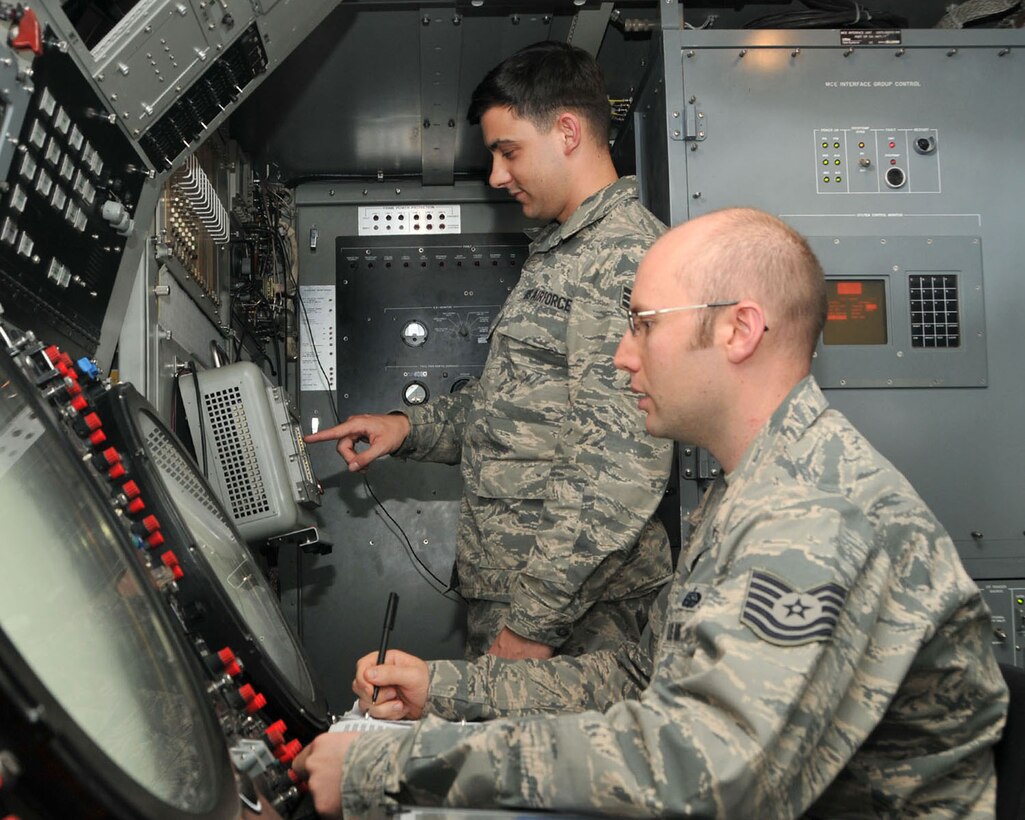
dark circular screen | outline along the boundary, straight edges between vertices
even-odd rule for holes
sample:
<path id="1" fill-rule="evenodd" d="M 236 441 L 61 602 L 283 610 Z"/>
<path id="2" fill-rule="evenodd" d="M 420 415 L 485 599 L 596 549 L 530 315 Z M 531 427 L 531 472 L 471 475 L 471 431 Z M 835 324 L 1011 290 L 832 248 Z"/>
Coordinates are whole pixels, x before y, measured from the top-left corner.
<path id="1" fill-rule="evenodd" d="M 86 486 L 92 480 L 75 458 L 63 433 L 36 411 L 34 389 L 17 377 L 7 356 L 0 356 L 0 508 L 3 512 L 3 567 L 0 573 L 0 628 L 37 680 L 97 748 L 129 778 L 162 803 L 193 814 L 209 813 L 219 802 L 226 754 L 221 738 L 213 736 L 211 705 L 204 702 L 165 620 L 159 617 L 151 594 L 142 594 L 145 576 L 133 562 L 127 536 L 94 489 Z M 88 759 L 102 773 L 105 761 Z M 82 756 L 96 758 L 95 750 Z"/>

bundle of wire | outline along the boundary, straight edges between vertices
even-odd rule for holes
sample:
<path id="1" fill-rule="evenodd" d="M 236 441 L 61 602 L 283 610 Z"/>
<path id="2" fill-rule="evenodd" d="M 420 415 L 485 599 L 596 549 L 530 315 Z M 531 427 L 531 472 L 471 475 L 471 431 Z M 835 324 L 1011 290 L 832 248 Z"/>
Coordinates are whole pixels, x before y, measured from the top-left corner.
<path id="1" fill-rule="evenodd" d="M 839 0 L 801 0 L 807 11 L 784 12 L 763 16 L 745 23 L 743 28 L 815 29 L 826 28 L 900 28 L 907 26 L 907 19 L 896 15 L 874 12 L 856 2 L 843 2 Z"/>

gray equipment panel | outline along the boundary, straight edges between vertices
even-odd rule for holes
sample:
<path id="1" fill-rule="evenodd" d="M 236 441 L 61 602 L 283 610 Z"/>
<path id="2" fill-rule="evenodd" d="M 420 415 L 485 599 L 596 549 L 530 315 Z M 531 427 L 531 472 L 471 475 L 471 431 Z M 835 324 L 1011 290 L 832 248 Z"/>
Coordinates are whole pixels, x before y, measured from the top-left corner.
<path id="1" fill-rule="evenodd" d="M 979 387 L 987 384 L 986 348 L 980 243 L 979 237 L 809 237 L 809 242 L 827 272 L 830 288 L 830 306 L 824 338 L 816 352 L 815 375 L 822 387 Z M 868 290 L 878 290 L 878 296 L 867 297 Z"/>
<path id="2" fill-rule="evenodd" d="M 890 312 L 886 345 L 821 345 L 813 370 L 828 387 L 827 395 L 910 480 L 948 528 L 972 577 L 987 580 L 1023 577 L 1022 465 L 1025 461 L 1025 371 L 1021 366 L 1020 305 L 1025 304 L 1020 192 L 1025 188 L 1025 168 L 1017 160 L 1025 117 L 1025 31 L 999 30 L 904 30 L 899 44 L 857 47 L 842 44 L 839 31 L 662 31 L 651 74 L 636 104 L 633 126 L 646 201 L 671 224 L 729 205 L 752 205 L 776 214 L 810 237 L 830 278 L 874 277 L 883 281 Z M 958 347 L 910 348 L 911 276 L 957 275 Z"/>
<path id="3" fill-rule="evenodd" d="M 136 3 L 93 48 L 86 47 L 86 38 L 58 7 L 51 11 L 53 26 L 82 65 L 125 133 L 135 140 L 158 172 L 170 171 L 186 155 L 199 146 L 260 83 L 334 7 L 338 0 L 304 0 L 300 3 L 255 2 L 251 0 L 146 0 Z"/>
<path id="4" fill-rule="evenodd" d="M 305 369 L 300 400 L 303 430 L 309 433 L 316 418 L 322 430 L 334 423 L 335 414 L 388 411 L 403 406 L 403 390 L 418 378 L 405 378 L 406 365 L 437 363 L 458 352 L 464 366 L 483 361 L 486 345 L 477 345 L 477 326 L 464 321 L 469 335 L 447 337 L 441 331 L 445 310 L 433 310 L 438 304 L 471 304 L 481 294 L 462 296 L 468 288 L 467 261 L 475 276 L 491 265 L 473 266 L 477 252 L 456 247 L 468 244 L 467 238 L 521 233 L 525 223 L 516 202 L 478 182 L 426 187 L 405 180 L 397 183 L 317 182 L 297 188 L 297 231 L 302 294 L 321 289 L 330 294 L 338 326 L 320 337 L 337 348 L 337 391 L 324 390 L 317 358 L 330 369 L 324 348 L 300 352 Z M 388 593 L 395 590 L 401 598 L 391 645 L 427 657 L 461 657 L 463 644 L 463 607 L 453 596 L 442 598 L 439 587 L 415 561 L 414 555 L 447 585 L 452 565 L 461 482 L 457 467 L 385 458 L 372 464 L 365 475 L 348 472 L 332 444 L 310 445 L 310 459 L 326 493 L 316 516 L 321 537 L 335 546 L 329 556 L 281 552 L 282 607 L 299 632 L 312 664 L 325 683 L 329 702 L 336 708 L 351 702 L 350 684 L 356 659 L 376 649 Z M 424 385 L 431 395 L 451 390 L 458 379 L 475 374 L 474 368 L 422 368 Z M 458 229 L 427 237 L 385 226 L 426 221 L 429 213 L 435 225 L 443 213 L 448 227 L 458 213 Z M 433 309 L 393 322 L 386 306 L 410 307 L 423 303 Z M 409 343 L 402 340 L 402 328 L 415 319 L 423 322 L 429 336 L 417 347 L 417 332 L 408 330 Z M 507 285 L 496 278 L 484 304 L 502 303 Z M 314 324 L 317 320 L 317 306 L 311 302 L 302 309 Z M 430 299 L 440 286 L 449 288 L 451 298 Z M 428 275 L 420 285 L 410 271 Z M 382 282 L 375 296 L 374 275 Z M 478 260 L 490 262 L 490 251 Z M 503 269 L 519 274 L 519 266 Z M 479 348 L 479 358 L 467 358 Z"/>
<path id="5" fill-rule="evenodd" d="M 993 650 L 999 662 L 1021 667 L 1025 666 L 1025 579 L 1015 578 L 1002 581 L 983 581 L 979 583 L 984 598 L 992 613 L 993 629 Z"/>

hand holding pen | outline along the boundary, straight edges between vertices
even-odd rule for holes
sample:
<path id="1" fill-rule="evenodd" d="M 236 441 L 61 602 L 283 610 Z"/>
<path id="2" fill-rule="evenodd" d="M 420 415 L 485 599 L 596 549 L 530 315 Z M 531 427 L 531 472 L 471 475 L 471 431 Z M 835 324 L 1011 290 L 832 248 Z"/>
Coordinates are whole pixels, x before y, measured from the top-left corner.
<path id="1" fill-rule="evenodd" d="M 388 649 L 389 635 L 393 627 L 398 596 L 392 592 L 389 598 L 379 651 L 367 654 L 357 662 L 357 668 L 352 688 L 359 700 L 359 709 L 366 715 L 385 720 L 418 719 L 424 710 L 429 686 L 429 667 L 423 660 L 400 650 Z"/>
<path id="2" fill-rule="evenodd" d="M 396 592 L 390 592 L 386 608 L 384 623 L 377 656 L 377 664 L 382 665 L 385 661 L 391 632 L 394 627 L 394 625 L 399 597 Z M 380 687 L 376 684 L 373 688 L 371 703 L 376 705 Z"/>

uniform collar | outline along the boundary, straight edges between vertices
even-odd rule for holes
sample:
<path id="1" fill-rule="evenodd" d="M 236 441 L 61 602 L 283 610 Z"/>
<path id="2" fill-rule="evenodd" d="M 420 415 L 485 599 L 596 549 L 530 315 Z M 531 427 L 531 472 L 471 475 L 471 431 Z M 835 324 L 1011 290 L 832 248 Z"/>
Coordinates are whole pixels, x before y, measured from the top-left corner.
<path id="1" fill-rule="evenodd" d="M 599 221 L 615 208 L 627 201 L 639 199 L 635 176 L 627 176 L 619 179 L 584 200 L 564 223 L 553 221 L 539 228 L 529 228 L 525 232 L 531 240 L 530 253 L 544 253 L 576 234 L 586 227 Z"/>
<path id="2" fill-rule="evenodd" d="M 735 482 L 738 477 L 750 474 L 761 462 L 767 453 L 776 451 L 780 447 L 800 439 L 804 433 L 828 407 L 828 401 L 812 376 L 808 375 L 794 386 L 746 450 L 737 467 L 724 477 L 727 484 Z"/>

